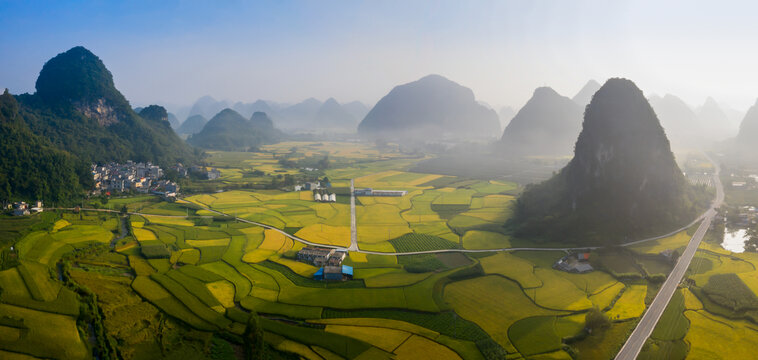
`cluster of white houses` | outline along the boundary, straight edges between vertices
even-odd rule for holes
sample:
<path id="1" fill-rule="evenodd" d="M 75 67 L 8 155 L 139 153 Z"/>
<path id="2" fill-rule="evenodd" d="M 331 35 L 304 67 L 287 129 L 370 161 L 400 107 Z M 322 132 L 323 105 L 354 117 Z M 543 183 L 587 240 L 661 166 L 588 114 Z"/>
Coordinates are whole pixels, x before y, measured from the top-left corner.
<path id="1" fill-rule="evenodd" d="M 336 202 L 336 194 L 334 193 L 324 193 L 322 194 L 318 192 L 314 192 L 314 201 L 321 202 Z"/>
<path id="2" fill-rule="evenodd" d="M 103 165 L 92 164 L 92 175 L 95 182 L 95 188 L 94 193 L 102 193 L 132 191 L 147 193 L 150 192 L 157 193 L 169 196 L 175 196 L 180 187 L 174 182 L 167 180 L 159 180 L 163 175 L 163 170 L 158 166 L 151 163 L 136 163 L 130 160 L 123 164 L 113 162 Z"/>
<path id="3" fill-rule="evenodd" d="M 12 214 L 15 216 L 20 216 L 29 215 L 33 213 L 38 213 L 43 211 L 43 203 L 41 200 L 37 200 L 34 204 L 29 204 L 25 202 L 15 202 L 11 204 L 10 203 L 6 205 L 6 210 L 12 210 Z"/>

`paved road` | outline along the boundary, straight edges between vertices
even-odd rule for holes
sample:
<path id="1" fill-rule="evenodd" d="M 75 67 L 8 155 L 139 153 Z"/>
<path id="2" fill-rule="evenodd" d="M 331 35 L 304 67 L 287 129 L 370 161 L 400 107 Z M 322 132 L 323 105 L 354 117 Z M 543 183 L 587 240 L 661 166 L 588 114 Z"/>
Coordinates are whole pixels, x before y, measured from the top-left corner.
<path id="1" fill-rule="evenodd" d="M 564 247 L 556 248 L 534 247 L 504 248 L 473 250 L 475 249 L 447 249 L 407 252 L 381 252 L 364 250 L 358 249 L 355 215 L 355 199 L 353 194 L 354 188 L 353 180 L 351 180 L 351 245 L 347 248 L 338 246 L 316 243 L 303 239 L 272 226 L 261 223 L 240 218 L 215 210 L 202 206 L 202 209 L 212 212 L 219 215 L 233 217 L 238 221 L 258 226 L 276 231 L 291 239 L 308 245 L 352 251 L 369 254 L 393 256 L 402 255 L 434 254 L 443 253 L 475 253 L 509 251 L 560 251 L 583 250 L 592 250 L 600 248 L 595 246 L 583 247 Z M 642 239 L 621 244 L 621 246 L 629 246 L 668 237 L 685 230 L 696 223 L 702 220 L 712 216 L 713 209 L 723 201 L 723 190 L 721 186 L 720 180 L 716 174 L 717 192 L 717 197 L 712 207 L 688 225 L 663 235 Z M 154 216 L 172 218 L 186 218 L 186 216 L 176 215 L 161 215 L 147 214 L 135 212 L 128 212 L 129 215 Z M 82 211 L 92 211 L 116 213 L 120 211 L 104 209 L 95 209 L 83 208 Z M 73 208 L 46 208 L 46 210 L 73 210 Z"/>
<path id="2" fill-rule="evenodd" d="M 350 251 L 359 251 L 357 240 L 356 215 L 355 203 L 354 186 L 354 181 L 352 178 L 350 181 L 350 197 L 351 219 L 351 225 L 350 234 L 351 239 L 350 247 L 347 249 Z"/>
<path id="3" fill-rule="evenodd" d="M 715 166 L 714 181 L 717 193 L 711 207 L 703 216 L 703 221 L 691 239 L 688 245 L 664 283 L 650 306 L 646 311 L 639 323 L 615 358 L 617 360 L 632 360 L 636 359 L 646 341 L 651 334 L 681 281 L 695 254 L 716 213 L 715 209 L 723 203 L 724 197 L 723 187 L 720 180 L 719 173 L 720 169 L 718 165 L 709 158 Z"/>

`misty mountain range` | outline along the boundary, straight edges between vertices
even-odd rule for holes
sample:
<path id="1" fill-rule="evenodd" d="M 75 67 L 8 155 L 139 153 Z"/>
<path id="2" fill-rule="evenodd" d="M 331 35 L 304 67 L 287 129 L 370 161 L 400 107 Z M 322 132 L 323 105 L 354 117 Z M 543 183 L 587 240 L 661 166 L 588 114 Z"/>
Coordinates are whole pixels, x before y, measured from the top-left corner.
<path id="1" fill-rule="evenodd" d="M 276 127 L 288 132 L 338 132 L 353 133 L 360 122 L 369 110 L 366 105 L 358 101 L 341 104 L 334 98 L 330 98 L 323 102 L 313 98 L 291 105 L 269 101 L 260 100 L 250 103 L 237 102 L 233 104 L 223 100 L 219 101 L 210 96 L 202 96 L 191 107 L 178 110 L 177 114 L 187 113 L 186 120 L 193 119 L 193 126 L 186 127 L 180 126 L 177 131 L 181 134 L 193 134 L 199 132 L 202 127 L 198 128 L 196 122 L 199 121 L 198 115 L 209 120 L 226 108 L 232 109 L 244 117 L 249 118 L 254 112 L 262 112 L 267 114 L 273 121 Z"/>

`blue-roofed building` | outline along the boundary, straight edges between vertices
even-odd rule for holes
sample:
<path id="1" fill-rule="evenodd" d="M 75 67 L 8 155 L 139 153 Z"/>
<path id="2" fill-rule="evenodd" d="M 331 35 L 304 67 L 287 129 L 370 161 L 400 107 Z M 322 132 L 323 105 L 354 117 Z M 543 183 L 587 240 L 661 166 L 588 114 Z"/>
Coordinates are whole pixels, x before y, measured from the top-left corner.
<path id="1" fill-rule="evenodd" d="M 353 277 L 353 267 L 345 265 L 340 266 L 328 266 L 320 268 L 315 272 L 313 276 L 314 280 L 340 281 L 347 280 L 351 280 Z"/>
<path id="2" fill-rule="evenodd" d="M 351 280 L 353 277 L 353 268 L 352 266 L 342 265 L 342 271 L 343 275 L 349 277 Z"/>
<path id="3" fill-rule="evenodd" d="M 320 268 L 315 272 L 313 276 L 314 280 L 324 280 L 324 267 Z"/>

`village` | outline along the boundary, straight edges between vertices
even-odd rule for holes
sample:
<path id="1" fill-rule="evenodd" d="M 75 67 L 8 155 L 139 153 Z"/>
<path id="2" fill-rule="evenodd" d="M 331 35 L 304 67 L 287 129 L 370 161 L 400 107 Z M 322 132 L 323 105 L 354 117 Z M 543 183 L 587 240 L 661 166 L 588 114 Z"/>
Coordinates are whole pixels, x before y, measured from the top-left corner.
<path id="1" fill-rule="evenodd" d="M 164 176 L 164 172 L 160 167 L 149 162 L 145 163 L 139 162 L 138 164 L 130 160 L 123 164 L 113 162 L 103 165 L 93 164 L 91 168 L 93 179 L 95 183 L 92 195 L 109 195 L 113 192 L 125 192 L 132 191 L 140 193 L 150 193 L 160 195 L 166 198 L 176 198 L 180 186 L 175 182 L 165 179 L 160 179 Z M 183 171 L 179 172 L 181 177 L 182 172 L 186 176 L 187 172 L 179 163 L 176 168 Z"/>

